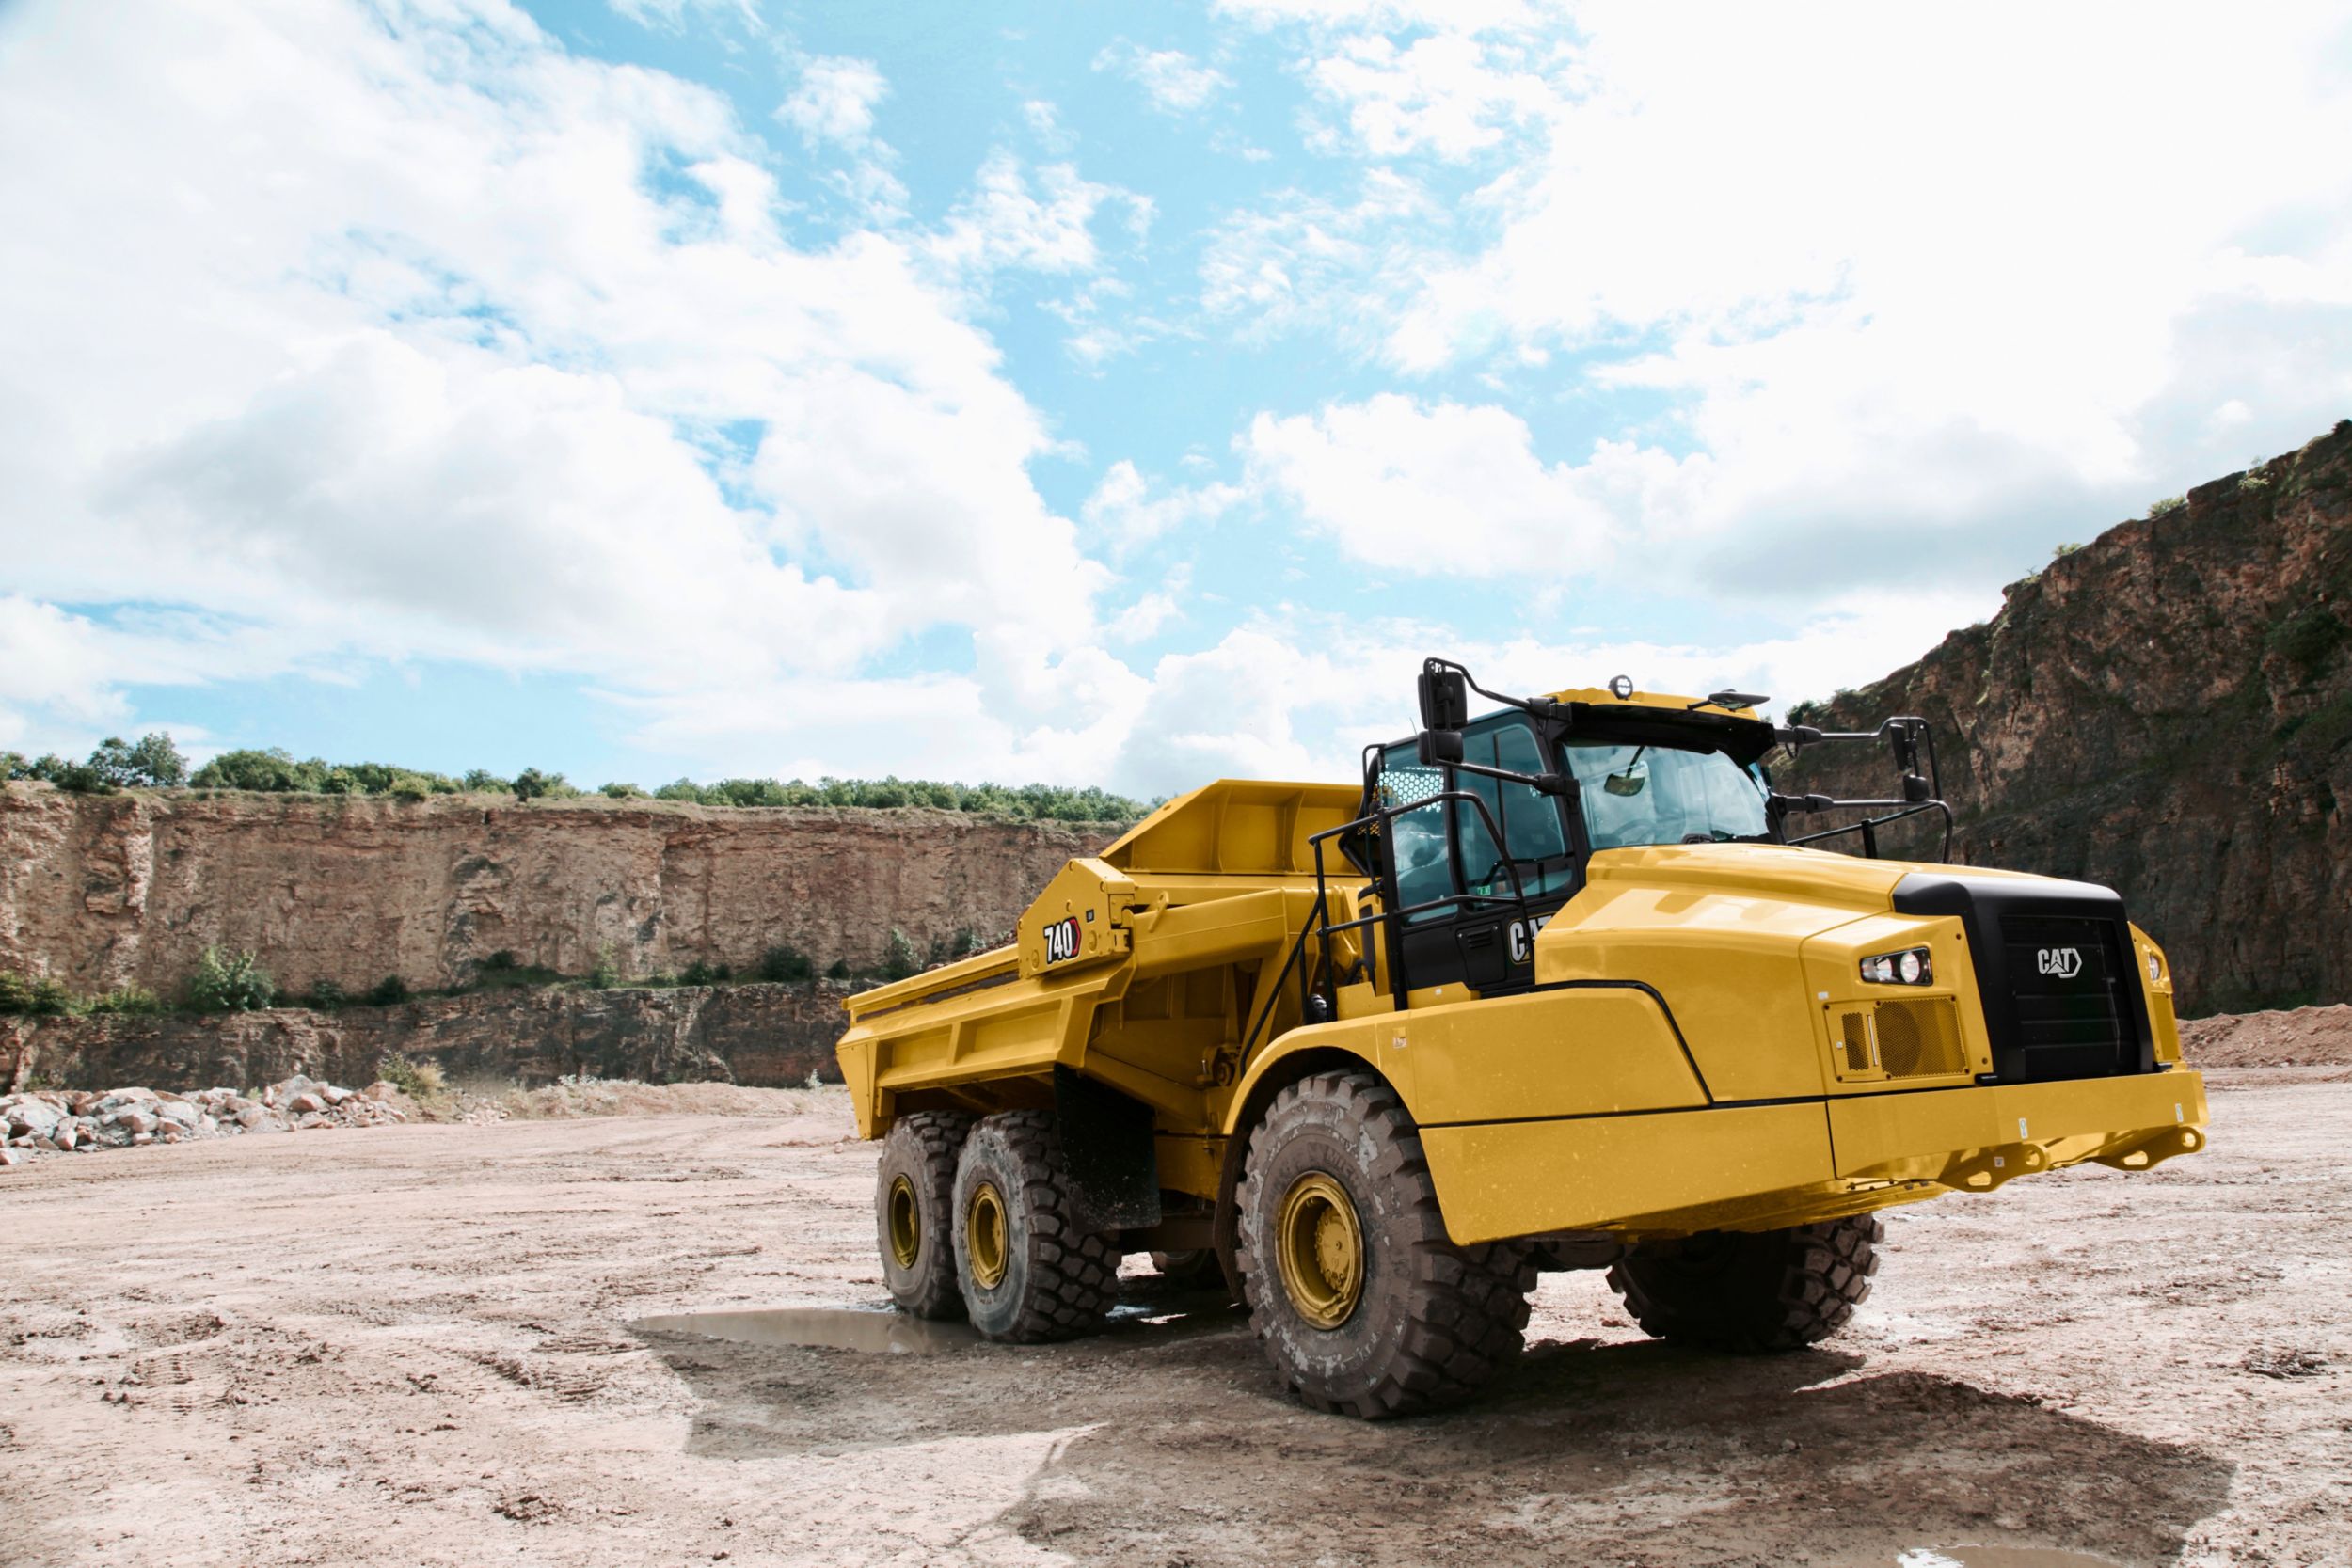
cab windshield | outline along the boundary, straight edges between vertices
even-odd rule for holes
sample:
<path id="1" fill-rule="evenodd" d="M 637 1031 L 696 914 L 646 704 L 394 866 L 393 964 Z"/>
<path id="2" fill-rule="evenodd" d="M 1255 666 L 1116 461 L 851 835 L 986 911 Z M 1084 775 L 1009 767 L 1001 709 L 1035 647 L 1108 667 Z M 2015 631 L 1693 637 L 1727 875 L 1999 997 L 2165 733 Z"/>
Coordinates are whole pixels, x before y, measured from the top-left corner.
<path id="1" fill-rule="evenodd" d="M 1565 765 L 1577 782 L 1593 849 L 1652 845 L 1770 839 L 1765 785 L 1757 776 L 1723 752 L 1571 738 L 1562 744 Z"/>

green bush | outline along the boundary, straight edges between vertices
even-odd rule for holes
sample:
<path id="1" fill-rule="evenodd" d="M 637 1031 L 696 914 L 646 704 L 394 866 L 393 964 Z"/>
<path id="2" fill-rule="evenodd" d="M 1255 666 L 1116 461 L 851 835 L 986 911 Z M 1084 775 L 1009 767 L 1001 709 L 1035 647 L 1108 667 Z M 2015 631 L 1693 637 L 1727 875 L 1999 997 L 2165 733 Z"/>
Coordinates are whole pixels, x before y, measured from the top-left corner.
<path id="1" fill-rule="evenodd" d="M 410 990 L 405 980 L 394 974 L 380 980 L 365 993 L 363 999 L 368 1005 L 379 1006 L 392 1006 L 406 1002 L 410 997 Z"/>
<path id="2" fill-rule="evenodd" d="M 909 977 L 920 972 L 923 967 L 922 959 L 912 941 L 902 929 L 893 927 L 886 940 L 882 973 L 884 978 L 894 981 Z"/>
<path id="3" fill-rule="evenodd" d="M 1132 822 L 1148 814 L 1148 804 L 1100 789 L 1041 784 L 1011 786 L 899 779 L 847 780 L 827 776 L 816 782 L 732 777 L 703 784 L 684 777 L 652 790 L 650 798 L 669 801 L 750 808 L 803 807 L 925 808 L 1035 820 Z M 532 768 L 511 779 L 479 768 L 459 778 L 377 763 L 332 764 L 317 757 L 298 761 L 281 748 L 223 752 L 185 781 L 199 788 L 396 797 L 411 800 L 443 793 L 510 793 L 523 800 L 574 799 L 583 793 L 563 776 Z M 185 768 L 167 736 L 158 734 L 133 746 L 112 739 L 86 765 L 50 756 L 28 762 L 14 753 L 0 755 L 8 776 L 43 779 L 65 788 L 97 790 L 129 784 L 167 784 L 180 782 Z M 647 792 L 631 783 L 604 784 L 597 792 L 615 800 L 646 798 Z"/>
<path id="4" fill-rule="evenodd" d="M 2152 519 L 2161 517 L 2185 508 L 2186 503 L 2185 496 L 2172 496 L 2155 501 L 2148 508 L 2147 516 Z"/>
<path id="5" fill-rule="evenodd" d="M 723 962 L 716 965 L 698 958 L 678 974 L 678 984 L 692 987 L 727 983 L 733 979 L 732 967 Z"/>
<path id="6" fill-rule="evenodd" d="M 66 1015 L 73 1010 L 73 996 L 62 983 L 49 975 L 28 976 L 10 971 L 0 971 L 0 1016 L 53 1017 Z"/>
<path id="7" fill-rule="evenodd" d="M 516 954 L 512 949 L 501 949 L 490 954 L 481 960 L 479 967 L 483 972 L 494 974 L 509 974 L 516 971 L 521 967 Z"/>
<path id="8" fill-rule="evenodd" d="M 2084 546 L 2079 543 L 2061 543 L 2053 549 L 2053 561 L 2062 559 L 2080 550 Z"/>
<path id="9" fill-rule="evenodd" d="M 218 1012 L 262 1009 L 272 1006 L 277 996 L 274 983 L 252 951 L 227 954 L 218 946 L 206 947 L 188 987 L 190 1003 L 197 1010 Z"/>
<path id="10" fill-rule="evenodd" d="M 851 970 L 846 959 L 837 958 L 824 971 L 826 978 L 838 981 L 845 981 L 851 978 Z"/>
<path id="11" fill-rule="evenodd" d="M 351 999 L 339 983 L 330 979 L 322 979 L 314 984 L 305 999 L 306 1005 L 315 1009 L 332 1012 L 348 1004 Z"/>
<path id="12" fill-rule="evenodd" d="M 754 973 L 758 980 L 776 983 L 805 981 L 814 976 L 813 961 L 791 945 L 779 943 L 769 947 L 762 955 Z"/>
<path id="13" fill-rule="evenodd" d="M 146 1016 L 165 1011 L 164 1004 L 154 992 L 135 984 L 126 984 L 88 1000 L 82 1010 L 93 1016 Z"/>
<path id="14" fill-rule="evenodd" d="M 586 984 L 591 989 L 610 989 L 619 984 L 621 975 L 614 958 L 613 949 L 608 944 L 599 949 L 597 958 L 586 977 Z"/>
<path id="15" fill-rule="evenodd" d="M 266 750 L 243 749 L 223 752 L 197 770 L 190 783 L 196 787 L 273 792 L 318 792 L 324 788 L 328 767 L 316 759 L 298 763 L 283 749 L 274 748 Z"/>
<path id="16" fill-rule="evenodd" d="M 377 1065 L 375 1076 L 414 1099 L 424 1101 L 437 1098 L 446 1091 L 446 1081 L 439 1066 L 429 1059 L 413 1059 L 400 1052 L 389 1052 L 383 1056 Z"/>
<path id="17" fill-rule="evenodd" d="M 2265 645 L 2307 674 L 2317 672 L 2337 648 L 2352 638 L 2352 629 L 2328 610 L 2317 605 L 2311 605 L 2274 625 L 2265 637 Z"/>
<path id="18" fill-rule="evenodd" d="M 986 951 L 989 944 L 973 929 L 967 927 L 959 928 L 950 935 L 932 939 L 929 955 L 929 965 L 934 967 Z"/>

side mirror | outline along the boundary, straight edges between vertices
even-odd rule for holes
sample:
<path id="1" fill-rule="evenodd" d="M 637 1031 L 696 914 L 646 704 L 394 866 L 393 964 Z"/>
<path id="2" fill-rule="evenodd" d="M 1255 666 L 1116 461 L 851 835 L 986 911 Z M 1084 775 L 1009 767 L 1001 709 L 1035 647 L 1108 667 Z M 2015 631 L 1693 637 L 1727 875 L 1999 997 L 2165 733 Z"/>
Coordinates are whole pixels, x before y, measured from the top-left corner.
<path id="1" fill-rule="evenodd" d="M 1931 799 L 1930 782 L 1924 777 L 1915 772 L 1904 774 L 1902 784 L 1904 800 L 1908 803 L 1924 803 Z"/>
<path id="2" fill-rule="evenodd" d="M 1432 729 L 1422 731 L 1418 737 L 1418 759 L 1425 767 L 1437 767 L 1461 763 L 1464 755 L 1463 736 L 1457 729 Z"/>
<path id="3" fill-rule="evenodd" d="M 1808 725 L 1788 725 L 1775 729 L 1775 737 L 1782 744 L 1793 750 L 1820 742 L 1823 738 L 1823 732 L 1817 727 Z"/>
<path id="4" fill-rule="evenodd" d="M 1468 679 L 1462 671 L 1426 665 L 1419 677 L 1419 699 L 1422 730 L 1436 732 L 1459 732 L 1468 722 Z M 1457 738 L 1454 761 L 1459 759 L 1459 744 Z"/>

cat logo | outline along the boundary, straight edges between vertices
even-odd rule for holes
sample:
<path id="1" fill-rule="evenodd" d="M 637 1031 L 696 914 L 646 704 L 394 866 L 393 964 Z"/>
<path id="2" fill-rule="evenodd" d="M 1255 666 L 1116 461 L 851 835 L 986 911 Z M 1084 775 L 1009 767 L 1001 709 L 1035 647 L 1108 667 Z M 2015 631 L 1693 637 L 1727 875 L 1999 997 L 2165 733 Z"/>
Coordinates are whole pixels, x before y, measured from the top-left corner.
<path id="1" fill-rule="evenodd" d="M 1509 955 L 1511 963 L 1518 965 L 1526 964 L 1532 960 L 1532 945 L 1531 926 L 1534 932 L 1539 932 L 1549 923 L 1550 915 L 1534 917 L 1530 922 L 1512 921 L 1509 930 Z"/>
<path id="2" fill-rule="evenodd" d="M 2083 965 L 2082 956 L 2076 947 L 2039 949 L 2037 957 L 2039 974 L 2064 979 L 2074 978 L 2080 972 Z"/>
<path id="3" fill-rule="evenodd" d="M 1073 959 L 1079 955 L 1079 922 L 1074 915 L 1045 926 L 1042 932 L 1046 964 L 1050 964 Z"/>

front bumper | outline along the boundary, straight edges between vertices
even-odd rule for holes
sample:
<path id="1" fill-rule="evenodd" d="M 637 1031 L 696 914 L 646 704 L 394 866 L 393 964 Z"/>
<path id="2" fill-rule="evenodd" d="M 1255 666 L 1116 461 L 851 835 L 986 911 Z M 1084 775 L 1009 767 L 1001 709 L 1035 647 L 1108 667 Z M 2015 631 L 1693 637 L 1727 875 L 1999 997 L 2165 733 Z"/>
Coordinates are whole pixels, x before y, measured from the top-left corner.
<path id="1" fill-rule="evenodd" d="M 1828 1101 L 1833 1166 L 1841 1180 L 1928 1180 L 1955 1190 L 1986 1192 L 2015 1176 L 2092 1161 L 2136 1171 L 2204 1147 L 2208 1109 L 2201 1075 L 2177 1069 L 2155 1073 L 1836 1098 Z"/>

